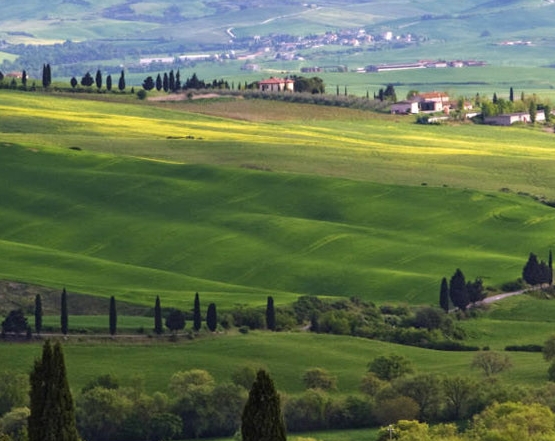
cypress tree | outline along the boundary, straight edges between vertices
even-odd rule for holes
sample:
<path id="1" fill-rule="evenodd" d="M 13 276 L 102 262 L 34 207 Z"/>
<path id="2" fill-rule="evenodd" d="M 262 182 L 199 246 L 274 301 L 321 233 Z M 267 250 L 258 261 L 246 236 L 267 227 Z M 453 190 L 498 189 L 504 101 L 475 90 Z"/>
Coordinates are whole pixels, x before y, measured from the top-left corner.
<path id="1" fill-rule="evenodd" d="M 173 69 L 172 69 L 169 74 L 169 91 L 174 92 L 175 90 L 175 78 L 174 74 Z"/>
<path id="2" fill-rule="evenodd" d="M 214 332 L 217 328 L 217 317 L 216 306 L 214 303 L 210 303 L 208 307 L 207 312 L 206 322 L 208 329 L 212 332 Z"/>
<path id="3" fill-rule="evenodd" d="M 61 296 L 61 331 L 63 335 L 67 335 L 68 331 L 68 319 L 67 298 L 67 293 L 65 288 L 64 286 Z"/>
<path id="4" fill-rule="evenodd" d="M 25 70 L 23 70 L 22 73 L 22 86 L 25 88 L 27 84 L 27 74 Z"/>
<path id="5" fill-rule="evenodd" d="M 118 83 L 118 88 L 120 91 L 124 91 L 126 86 L 124 72 L 122 69 Z"/>
<path id="6" fill-rule="evenodd" d="M 281 413 L 280 403 L 280 399 L 273 382 L 267 372 L 261 369 L 258 372 L 255 380 L 250 390 L 248 400 L 244 407 L 241 420 L 241 429 L 242 441 L 286 441 L 286 432 L 284 420 Z"/>
<path id="7" fill-rule="evenodd" d="M 541 271 L 541 267 L 536 255 L 530 252 L 528 260 L 523 269 L 522 275 L 525 282 L 532 285 L 540 284 L 542 278 Z"/>
<path id="8" fill-rule="evenodd" d="M 449 312 L 449 288 L 448 283 L 446 278 L 444 277 L 441 282 L 439 303 L 441 308 L 447 313 Z"/>
<path id="9" fill-rule="evenodd" d="M 42 318 L 43 314 L 42 307 L 42 302 L 40 294 L 37 294 L 35 298 L 35 330 L 37 334 L 40 334 L 42 329 Z"/>
<path id="10" fill-rule="evenodd" d="M 100 70 L 98 69 L 96 72 L 95 79 L 96 87 L 99 89 L 101 89 L 102 85 L 102 75 Z"/>
<path id="11" fill-rule="evenodd" d="M 162 80 L 160 74 L 158 74 L 156 78 L 156 82 L 155 83 L 157 92 L 158 90 L 159 92 L 162 88 Z"/>
<path id="12" fill-rule="evenodd" d="M 157 296 L 156 299 L 155 303 L 154 316 L 154 332 L 158 335 L 162 334 L 163 330 L 162 318 L 160 300 L 159 296 Z"/>
<path id="13" fill-rule="evenodd" d="M 167 73 L 165 71 L 163 78 L 163 84 L 162 82 L 164 92 L 166 92 L 166 94 L 169 90 L 169 81 Z"/>
<path id="14" fill-rule="evenodd" d="M 195 295 L 194 303 L 193 318 L 193 327 L 196 332 L 200 331 L 201 325 L 201 320 L 202 322 L 201 316 L 200 303 L 198 291 Z"/>
<path id="15" fill-rule="evenodd" d="M 70 83 L 73 89 L 75 89 L 75 88 L 78 84 L 78 82 L 76 78 L 74 77 L 72 77 L 70 81 Z"/>
<path id="16" fill-rule="evenodd" d="M 111 296 L 110 300 L 109 319 L 109 329 L 110 335 L 114 336 L 116 334 L 117 328 L 117 313 L 116 308 L 115 297 Z"/>
<path id="17" fill-rule="evenodd" d="M 179 91 L 181 88 L 180 72 L 179 69 L 178 69 L 175 76 L 175 91 Z"/>
<path id="18" fill-rule="evenodd" d="M 42 84 L 44 88 L 48 87 L 47 79 L 46 64 L 43 64 L 42 73 Z"/>
<path id="19" fill-rule="evenodd" d="M 268 330 L 275 331 L 276 329 L 276 323 L 275 314 L 274 301 L 272 296 L 268 296 L 267 300 L 266 313 L 266 326 Z"/>
<path id="20" fill-rule="evenodd" d="M 466 282 L 465 277 L 461 270 L 457 269 L 453 276 L 451 277 L 449 287 L 449 296 L 454 306 L 455 306 L 464 311 L 468 305 L 469 301 Z"/>
<path id="21" fill-rule="evenodd" d="M 549 285 L 552 286 L 553 284 L 553 263 L 552 250 L 550 250 L 549 253 L 548 261 L 549 273 Z"/>
<path id="22" fill-rule="evenodd" d="M 512 102 L 514 102 L 514 92 L 513 87 L 510 87 L 510 91 L 509 100 Z"/>
<path id="23" fill-rule="evenodd" d="M 60 343 L 57 343 L 53 348 L 47 340 L 43 347 L 42 358 L 35 361 L 34 368 L 30 375 L 30 415 L 28 419 L 28 441 L 79 441 L 79 436 L 76 428 L 74 404 L 67 379 L 64 357 Z"/>
<path id="24" fill-rule="evenodd" d="M 106 89 L 109 91 L 113 90 L 112 89 L 112 79 L 111 75 L 108 75 L 106 78 Z"/>

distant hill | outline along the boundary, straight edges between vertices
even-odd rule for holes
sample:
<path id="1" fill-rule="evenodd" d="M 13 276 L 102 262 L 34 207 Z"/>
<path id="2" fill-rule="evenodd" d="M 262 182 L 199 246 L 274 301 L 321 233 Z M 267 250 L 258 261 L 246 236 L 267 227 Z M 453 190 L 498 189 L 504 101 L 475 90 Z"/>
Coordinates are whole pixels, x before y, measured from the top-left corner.
<path id="1" fill-rule="evenodd" d="M 75 71 L 82 72 L 82 66 L 134 65 L 141 56 L 175 56 L 188 53 L 217 53 L 265 49 L 265 37 L 278 35 L 292 39 L 348 29 L 362 29 L 373 37 L 390 34 L 387 45 L 351 46 L 348 40 L 339 42 L 330 51 L 314 50 L 321 45 L 303 45 L 292 52 L 310 64 L 312 59 L 320 65 L 337 59 L 340 53 L 346 62 L 355 54 L 362 63 L 368 62 L 416 60 L 422 58 L 480 58 L 493 64 L 528 65 L 548 65 L 553 63 L 551 54 L 555 39 L 555 4 L 550 0 L 521 0 L 499 1 L 465 0 L 453 2 L 402 0 L 393 3 L 381 0 L 371 1 L 351 1 L 329 0 L 312 3 L 294 0 L 280 2 L 205 0 L 142 1 L 107 0 L 100 2 L 81 0 L 60 0 L 44 3 L 38 0 L 27 0 L 3 5 L 0 20 L 0 60 L 20 56 L 20 63 L 0 63 L 0 69 L 21 68 L 32 69 L 46 60 L 58 66 L 71 65 Z M 20 45 L 38 45 L 26 51 Z M 404 41 L 407 36 L 412 37 L 409 45 Z M 68 68 L 62 72 L 68 76 L 72 71 Z M 59 44 L 56 50 L 45 46 Z M 68 41 L 82 46 L 70 46 Z"/>

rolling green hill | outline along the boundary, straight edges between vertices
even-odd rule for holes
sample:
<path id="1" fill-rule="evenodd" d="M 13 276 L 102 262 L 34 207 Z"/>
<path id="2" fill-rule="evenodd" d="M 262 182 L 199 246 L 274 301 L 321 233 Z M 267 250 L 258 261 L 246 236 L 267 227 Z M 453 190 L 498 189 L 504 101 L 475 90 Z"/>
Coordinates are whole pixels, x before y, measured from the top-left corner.
<path id="1" fill-rule="evenodd" d="M 469 126 L 431 128 L 396 122 L 392 119 L 342 120 L 339 112 L 333 121 L 315 120 L 312 124 L 274 121 L 254 123 L 188 113 L 180 109 L 4 93 L 0 123 L 4 141 L 0 146 L 0 212 L 0 277 L 103 296 L 114 295 L 123 300 L 149 305 L 159 293 L 167 306 L 190 306 L 192 292 L 225 308 L 236 303 L 263 304 L 267 295 L 275 294 L 279 302 L 288 302 L 301 294 L 357 296 L 377 302 L 398 301 L 436 304 L 440 280 L 460 266 L 468 277 L 482 277 L 488 286 L 516 279 L 530 250 L 544 255 L 553 244 L 554 209 L 516 194 L 490 191 L 503 186 L 508 163 L 517 170 L 510 178 L 515 187 L 535 185 L 545 191 L 552 177 L 540 170 L 554 161 L 549 136 L 522 129 L 508 129 L 503 140 L 500 129 Z M 459 133 L 447 146 L 438 134 Z M 488 192 L 466 189 L 474 183 L 476 187 L 491 186 Z M 324 177 L 334 166 L 341 177 Z M 391 180 L 413 183 L 409 186 L 391 185 Z M 516 146 L 520 137 L 529 141 L 526 147 Z M 422 176 L 430 176 L 429 185 L 420 185 Z M 249 170 L 264 164 L 269 171 Z M 462 181 L 452 180 L 460 173 Z"/>

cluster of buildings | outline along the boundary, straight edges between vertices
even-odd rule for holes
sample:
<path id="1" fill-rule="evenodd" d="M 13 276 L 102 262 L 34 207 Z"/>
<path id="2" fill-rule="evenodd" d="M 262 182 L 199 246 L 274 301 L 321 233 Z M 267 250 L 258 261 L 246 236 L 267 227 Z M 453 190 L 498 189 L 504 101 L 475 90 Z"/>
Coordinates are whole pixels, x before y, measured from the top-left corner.
<path id="1" fill-rule="evenodd" d="M 451 68 L 474 67 L 481 67 L 486 65 L 487 63 L 483 61 L 469 60 L 456 60 L 452 61 L 438 60 L 434 61 L 430 60 L 422 60 L 412 63 L 395 63 L 375 65 L 369 65 L 364 68 L 363 71 L 368 72 L 383 72 L 403 70 L 432 68 L 436 69 L 441 68 Z"/>

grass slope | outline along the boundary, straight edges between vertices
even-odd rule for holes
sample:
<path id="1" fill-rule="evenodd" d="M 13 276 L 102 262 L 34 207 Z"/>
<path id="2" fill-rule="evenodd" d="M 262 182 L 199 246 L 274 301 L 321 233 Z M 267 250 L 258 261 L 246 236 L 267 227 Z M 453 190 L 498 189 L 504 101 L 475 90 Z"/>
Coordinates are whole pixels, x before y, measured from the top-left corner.
<path id="1" fill-rule="evenodd" d="M 324 368 L 337 377 L 339 393 L 357 393 L 361 378 L 367 370 L 367 365 L 374 357 L 385 354 L 400 354 L 409 358 L 418 372 L 425 372 L 450 375 L 456 374 L 480 376 L 480 372 L 469 369 L 475 352 L 460 353 L 434 351 L 396 345 L 359 338 L 299 333 L 276 333 L 252 332 L 246 335 L 225 336 L 195 340 L 180 344 L 150 343 L 135 345 L 111 343 L 66 343 L 64 349 L 70 384 L 73 390 L 78 390 L 90 380 L 107 373 L 117 376 L 126 385 L 135 375 L 144 378 L 145 386 L 149 392 L 166 391 L 171 375 L 177 371 L 198 368 L 207 370 L 219 381 L 229 381 L 231 373 L 237 368 L 246 364 L 269 369 L 276 383 L 277 388 L 289 394 L 299 393 L 303 390 L 302 375 L 307 368 L 318 367 Z M 541 354 L 514 353 L 510 355 L 514 365 L 513 369 L 499 375 L 505 380 L 514 384 L 541 385 L 546 379 L 547 363 L 541 362 Z M 40 346 L 36 344 L 3 344 L 1 349 L 4 362 L 3 369 L 16 372 L 28 372 L 34 359 L 40 354 Z"/>
<path id="2" fill-rule="evenodd" d="M 237 302 L 263 304 L 268 294 L 275 294 L 280 302 L 288 302 L 300 294 L 360 296 L 373 301 L 405 301 L 413 303 L 436 303 L 439 280 L 461 266 L 469 277 L 482 276 L 487 284 L 498 284 L 518 277 L 529 250 L 544 251 L 549 247 L 555 220 L 554 210 L 516 195 L 441 188 L 394 186 L 342 179 L 156 162 L 60 149 L 30 149 L 4 143 L 0 147 L 2 185 L 0 191 L 0 273 L 3 278 L 60 287 L 150 305 L 158 293 L 167 305 L 189 305 L 194 291 L 202 292 L 205 298 L 225 308 Z"/>

